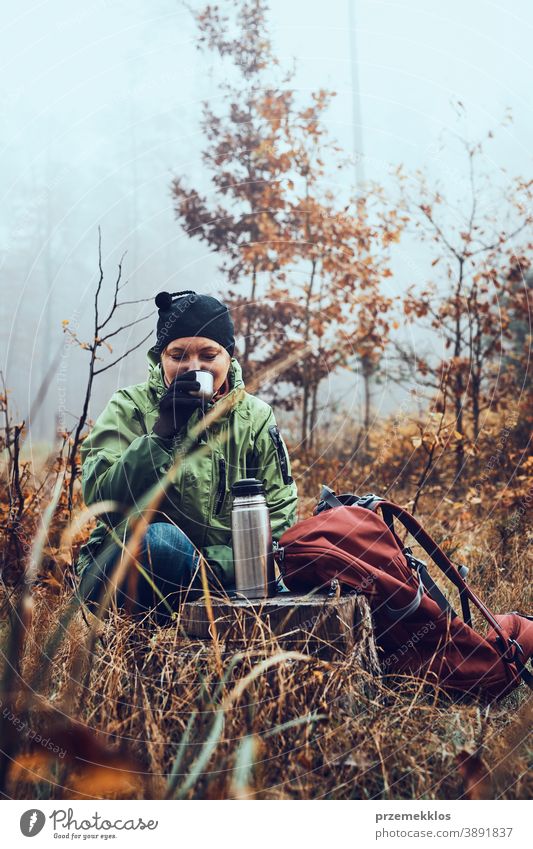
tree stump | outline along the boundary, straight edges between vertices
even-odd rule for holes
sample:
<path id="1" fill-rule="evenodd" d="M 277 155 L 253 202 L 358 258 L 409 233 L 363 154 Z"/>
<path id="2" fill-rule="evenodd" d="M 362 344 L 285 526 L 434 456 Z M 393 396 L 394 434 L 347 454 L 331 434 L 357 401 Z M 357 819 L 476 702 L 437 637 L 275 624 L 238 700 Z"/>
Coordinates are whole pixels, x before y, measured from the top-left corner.
<path id="1" fill-rule="evenodd" d="M 212 596 L 211 603 L 217 639 L 225 644 L 225 649 L 237 651 L 268 642 L 275 638 L 280 647 L 306 652 L 329 660 L 353 653 L 355 658 L 366 669 L 374 674 L 379 672 L 379 662 L 373 637 L 370 610 L 365 598 L 355 594 L 339 595 L 279 593 L 276 597 L 254 601 L 241 599 L 233 600 Z M 201 599 L 183 603 L 178 614 L 178 623 L 184 633 L 191 639 L 210 640 L 215 636 L 205 603 Z"/>

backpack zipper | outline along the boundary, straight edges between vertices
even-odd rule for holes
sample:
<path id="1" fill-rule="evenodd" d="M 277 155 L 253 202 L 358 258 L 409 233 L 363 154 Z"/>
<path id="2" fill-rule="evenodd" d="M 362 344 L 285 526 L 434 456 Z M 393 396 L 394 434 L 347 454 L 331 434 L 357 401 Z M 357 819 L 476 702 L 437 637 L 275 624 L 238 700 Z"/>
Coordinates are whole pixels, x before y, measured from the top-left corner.
<path id="1" fill-rule="evenodd" d="M 303 547 L 306 555 L 318 554 L 331 556 L 332 552 L 331 548 L 316 546 L 308 546 L 304 543 Z M 352 566 L 357 563 L 357 557 L 350 555 L 336 549 L 334 556 L 335 560 Z M 362 570 L 356 566 L 357 573 L 362 579 L 362 588 L 355 591 L 360 592 L 369 586 L 371 587 L 374 581 L 365 574 L 361 575 Z M 283 548 L 283 554 L 282 556 L 284 569 L 283 574 L 286 574 L 287 562 L 287 554 L 290 553 L 291 544 L 286 544 Z M 299 547 L 299 541 L 294 541 L 291 546 Z M 386 575 L 390 574 L 384 571 L 386 570 L 381 570 Z M 405 580 L 406 586 L 410 586 Z M 368 595 L 374 595 L 371 591 Z M 395 592 L 392 597 L 396 596 Z"/>
<path id="2" fill-rule="evenodd" d="M 215 515 L 219 515 L 225 498 L 226 490 L 226 464 L 225 460 L 222 456 L 219 460 L 219 478 L 215 511 Z"/>

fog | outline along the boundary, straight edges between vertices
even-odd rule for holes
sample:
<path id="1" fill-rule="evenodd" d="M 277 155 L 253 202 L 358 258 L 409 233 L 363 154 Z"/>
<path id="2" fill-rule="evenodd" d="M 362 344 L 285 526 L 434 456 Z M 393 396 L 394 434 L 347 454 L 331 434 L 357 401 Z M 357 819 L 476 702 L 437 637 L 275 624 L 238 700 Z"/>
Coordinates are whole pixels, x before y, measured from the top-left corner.
<path id="1" fill-rule="evenodd" d="M 15 415 L 26 417 L 38 390 L 55 361 L 58 367 L 31 430 L 32 440 L 51 440 L 57 418 L 70 429 L 77 421 L 87 369 L 87 352 L 65 344 L 61 321 L 67 321 L 81 339 L 90 338 L 94 291 L 98 276 L 98 230 L 100 226 L 106 291 L 111 294 L 118 263 L 124 251 L 124 299 L 152 298 L 158 291 L 188 289 L 223 295 L 223 283 L 215 256 L 201 243 L 187 237 L 175 220 L 170 193 L 172 176 L 186 174 L 192 186 L 208 189 L 207 176 L 202 166 L 201 102 L 217 100 L 222 63 L 196 50 L 192 14 L 178 2 L 167 0 L 77 2 L 58 0 L 36 3 L 4 1 L 0 31 L 1 153 L 0 261 L 2 293 L 1 367 L 10 390 Z M 488 164 L 499 181 L 504 167 L 511 174 L 530 175 L 533 131 L 531 54 L 533 11 L 528 0 L 510 0 L 505 5 L 483 0 L 436 2 L 432 0 L 354 0 L 358 96 L 364 178 L 379 181 L 393 194 L 392 169 L 401 162 L 408 169 L 425 168 L 461 197 L 462 166 L 458 148 L 438 141 L 447 130 L 466 132 L 472 141 L 485 136 L 511 108 L 514 121 L 499 130 L 487 149 Z M 328 113 L 328 128 L 349 155 L 354 151 L 353 101 L 348 0 L 280 2 L 270 2 L 271 33 L 278 57 L 289 65 L 296 61 L 295 85 L 304 101 L 319 87 L 338 92 Z M 97 379 L 89 413 L 95 419 L 114 389 L 146 378 L 146 350 L 153 340 Z M 428 273 L 418 241 L 406 238 L 394 251 L 394 276 L 383 282 L 395 295 Z M 151 302 L 124 311 L 124 322 L 145 315 L 150 317 L 121 336 L 108 362 L 155 328 L 156 309 Z M 374 398 L 376 412 L 390 410 L 396 396 L 381 388 Z M 338 192 L 347 190 L 356 173 L 348 170 L 338 177 Z"/>

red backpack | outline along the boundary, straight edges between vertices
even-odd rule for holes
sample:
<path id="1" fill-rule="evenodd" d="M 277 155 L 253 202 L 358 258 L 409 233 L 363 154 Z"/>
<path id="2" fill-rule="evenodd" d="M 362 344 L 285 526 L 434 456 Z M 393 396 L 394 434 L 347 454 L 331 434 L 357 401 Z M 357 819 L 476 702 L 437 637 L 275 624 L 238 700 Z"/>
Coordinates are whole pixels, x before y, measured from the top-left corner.
<path id="1" fill-rule="evenodd" d="M 377 643 L 383 649 L 382 668 L 385 674 L 409 673 L 423 676 L 444 688 L 494 699 L 507 694 L 523 680 L 533 689 L 533 674 L 525 667 L 533 652 L 533 618 L 516 612 L 494 616 L 466 582 L 467 567 L 455 565 L 412 515 L 399 506 L 372 494 L 360 497 L 349 494 L 337 496 L 329 487 L 323 486 L 320 499 L 311 517 L 298 522 L 281 536 L 276 555 L 285 585 L 291 592 L 324 589 L 336 578 L 343 588 L 365 594 L 371 606 Z M 394 518 L 401 523 L 459 592 L 463 619 L 459 617 L 429 573 L 424 562 L 415 557 L 409 547 L 404 547 L 395 530 Z M 474 605 L 491 626 L 484 636 L 472 627 L 470 603 Z"/>

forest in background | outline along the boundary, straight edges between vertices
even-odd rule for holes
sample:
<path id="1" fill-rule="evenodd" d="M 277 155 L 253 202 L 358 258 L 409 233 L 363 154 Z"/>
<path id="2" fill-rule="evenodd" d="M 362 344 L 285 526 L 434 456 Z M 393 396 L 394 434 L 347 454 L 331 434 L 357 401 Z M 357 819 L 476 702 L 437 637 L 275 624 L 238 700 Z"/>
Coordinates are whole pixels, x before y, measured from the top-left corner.
<path id="1" fill-rule="evenodd" d="M 494 611 L 529 610 L 531 531 L 527 520 L 533 496 L 533 464 L 530 447 L 533 408 L 530 382 L 533 182 L 522 177 L 495 186 L 485 152 L 497 127 L 475 143 L 458 134 L 443 141 L 462 147 L 465 167 L 459 199 L 425 173 L 397 170 L 397 197 L 372 184 L 365 193 L 331 191 L 324 153 L 350 186 L 354 164 L 328 135 L 327 108 L 335 92 L 316 90 L 303 107 L 291 86 L 291 71 L 280 66 L 268 35 L 267 8 L 260 0 L 204 10 L 196 14 L 199 50 L 211 52 L 236 69 L 216 106 L 205 103 L 202 131 L 204 164 L 210 187 L 194 188 L 186 176 L 176 176 L 170 185 L 178 223 L 189 238 L 201 241 L 217 258 L 227 285 L 221 296 L 231 309 L 240 343 L 237 353 L 247 383 L 287 416 L 292 471 L 299 489 L 299 518 L 310 516 L 322 482 L 338 491 L 383 493 L 419 516 L 448 554 L 469 566 L 471 583 Z M 29 723 L 68 737 L 73 757 L 62 761 L 37 747 L 23 747 L 4 716 L 2 730 L 11 744 L 3 758 L 0 779 L 10 795 L 61 794 L 134 796 L 391 798 L 520 797 L 527 796 L 527 728 L 531 711 L 521 689 L 487 712 L 474 702 L 462 705 L 412 679 L 395 688 L 372 678 L 355 662 L 284 658 L 274 638 L 265 635 L 263 657 L 235 656 L 221 674 L 220 653 L 192 648 L 182 635 L 154 631 L 149 656 L 138 652 L 127 618 L 116 613 L 99 629 L 72 604 L 75 558 L 95 519 L 95 510 L 85 510 L 81 497 L 79 447 L 90 428 L 89 404 L 95 381 L 146 340 L 146 324 L 120 320 L 128 297 L 122 262 L 111 276 L 103 267 L 99 241 L 93 336 L 81 339 L 74 324 L 64 319 L 64 344 L 86 357 L 85 400 L 74 427 L 60 420 L 55 450 L 41 459 L 25 452 L 29 423 L 13 418 L 5 375 L 0 400 L 3 471 L 1 499 L 4 698 Z M 390 251 L 409 231 L 427 248 L 426 284 L 395 293 Z M 346 398 L 338 405 L 324 387 L 342 370 L 355 374 L 363 388 L 361 410 Z M 392 415 L 379 416 L 372 405 L 376 386 L 403 386 L 406 400 Z M 99 766 L 80 766 L 78 755 L 91 749 Z M 84 733 L 68 725 L 75 716 L 87 721 Z M 272 68 L 279 68 L 279 84 L 272 85 Z"/>

